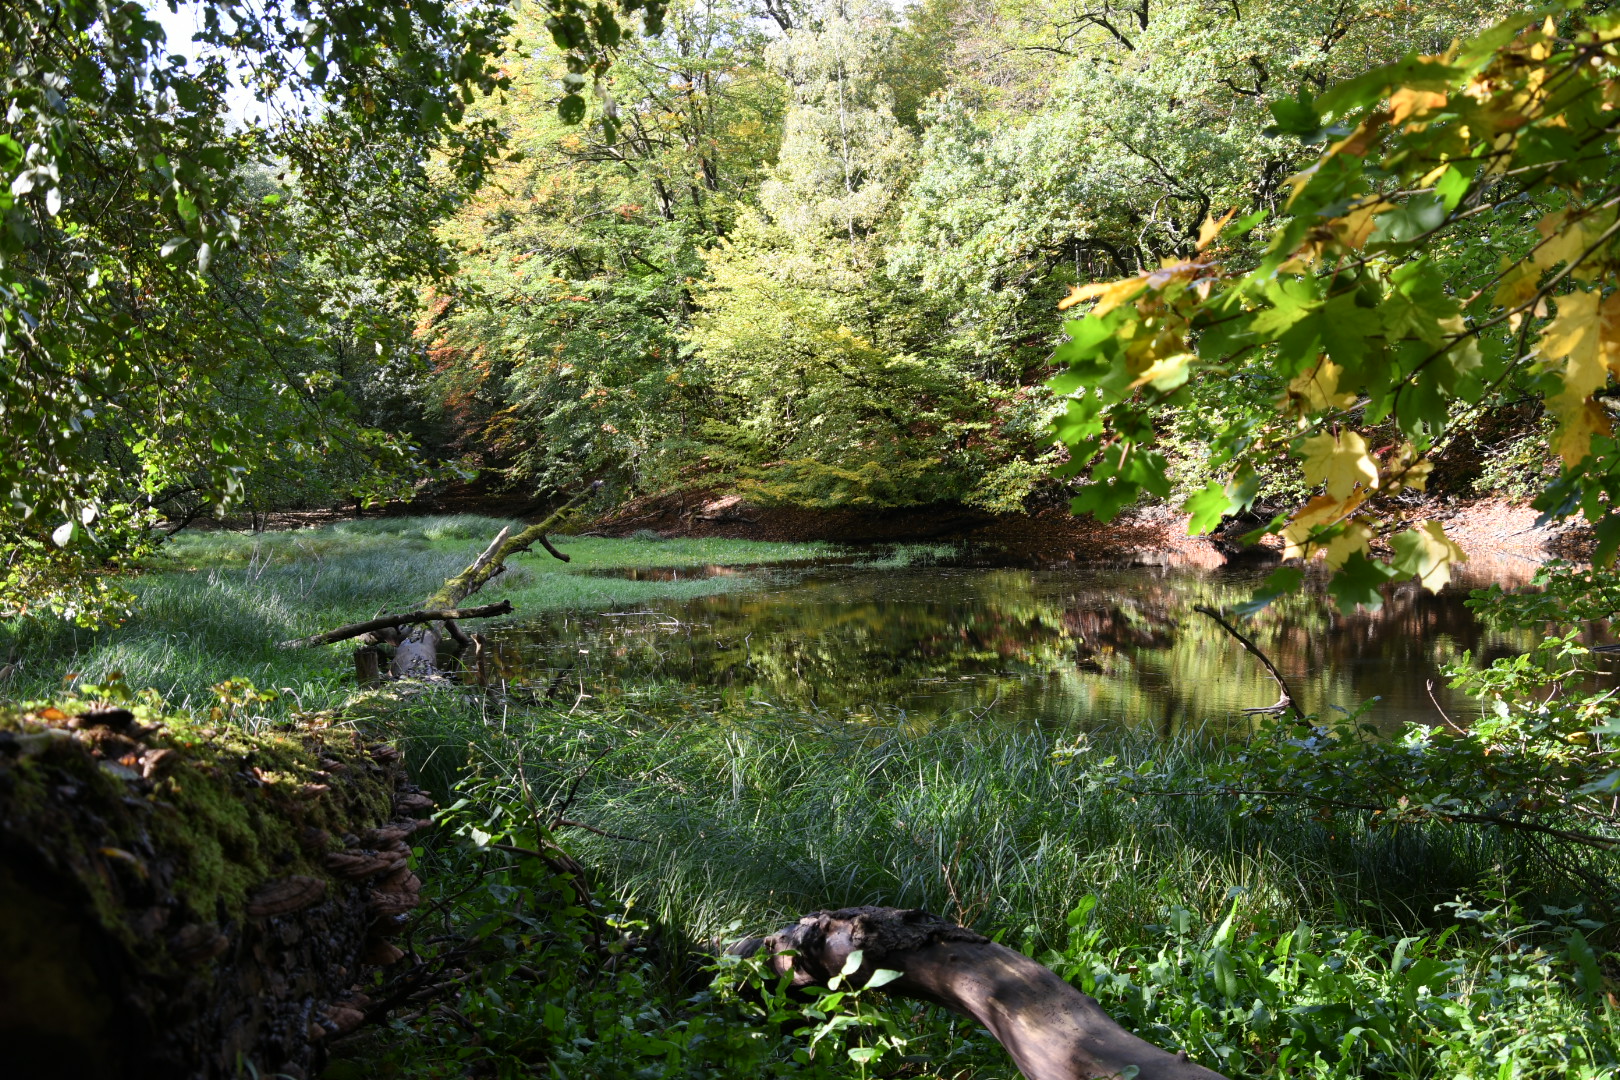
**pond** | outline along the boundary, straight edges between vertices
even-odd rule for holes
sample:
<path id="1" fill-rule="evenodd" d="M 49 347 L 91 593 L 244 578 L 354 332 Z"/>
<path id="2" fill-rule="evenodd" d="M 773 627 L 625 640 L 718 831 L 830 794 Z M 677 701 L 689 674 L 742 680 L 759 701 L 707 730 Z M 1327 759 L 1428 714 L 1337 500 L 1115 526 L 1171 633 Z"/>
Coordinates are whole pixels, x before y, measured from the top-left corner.
<path id="1" fill-rule="evenodd" d="M 1029 725 L 1079 730 L 1125 726 L 1169 734 L 1214 723 L 1217 728 L 1254 722 L 1242 711 L 1277 701 L 1277 687 L 1237 642 L 1193 605 L 1227 606 L 1248 598 L 1269 571 L 1257 568 L 1030 569 L 822 564 L 746 571 L 746 580 L 715 596 L 636 605 L 628 610 L 556 612 L 498 632 L 494 663 L 501 677 L 567 706 L 584 694 L 598 702 L 663 683 L 717 698 L 811 709 L 855 722 L 922 727 L 959 722 Z M 1441 709 L 1463 723 L 1478 706 L 1448 688 L 1441 668 L 1470 652 L 1479 661 L 1521 652 L 1535 644 L 1530 634 L 1501 634 L 1482 627 L 1464 604 L 1469 591 L 1500 575 L 1475 570 L 1437 595 L 1409 583 L 1390 588 L 1382 610 L 1342 616 L 1315 590 L 1282 600 L 1243 626 L 1281 669 L 1309 710 L 1327 715 L 1377 699 L 1365 719 L 1387 729 L 1406 721 L 1438 722 Z M 680 577 L 718 572 L 696 568 L 652 573 Z"/>

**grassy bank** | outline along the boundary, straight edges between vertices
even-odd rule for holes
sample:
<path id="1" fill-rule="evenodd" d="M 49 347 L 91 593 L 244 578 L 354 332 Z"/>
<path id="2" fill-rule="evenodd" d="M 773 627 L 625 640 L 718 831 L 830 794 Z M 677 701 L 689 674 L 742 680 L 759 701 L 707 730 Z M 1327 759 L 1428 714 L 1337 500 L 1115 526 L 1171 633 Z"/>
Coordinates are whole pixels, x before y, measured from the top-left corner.
<path id="1" fill-rule="evenodd" d="M 162 548 L 143 573 L 129 582 L 138 599 L 136 614 L 122 625 L 94 631 L 46 621 L 0 624 L 0 665 L 16 665 L 0 693 L 18 699 L 54 694 L 81 682 L 101 685 L 115 672 L 133 689 L 153 688 L 177 708 L 212 705 L 210 687 L 231 676 L 283 695 L 262 710 L 268 716 L 331 707 L 352 691 L 352 671 L 346 646 L 286 651 L 279 642 L 370 617 L 382 610 L 409 611 L 478 555 L 503 526 L 519 524 L 475 516 L 359 520 L 316 529 L 253 534 L 220 531 L 183 533 Z M 823 544 L 782 544 L 716 539 L 676 540 L 557 537 L 570 562 L 562 563 L 540 550 L 514 558 L 510 569 L 477 594 L 480 603 L 511 599 L 518 615 L 545 610 L 634 604 L 654 598 L 682 598 L 747 587 L 747 576 L 721 576 L 673 581 L 630 580 L 595 572 L 638 567 L 750 566 L 825 557 L 837 551 Z"/>
<path id="2" fill-rule="evenodd" d="M 1527 845 L 1499 833 L 1447 826 L 1374 831 L 1356 814 L 1326 820 L 1285 810 L 1250 818 L 1218 799 L 1129 797 L 1108 783 L 1117 763 L 1153 760 L 1186 776 L 1229 750 L 1204 741 L 1097 740 L 1077 754 L 1044 735 L 960 727 L 905 738 L 770 706 L 699 715 L 666 689 L 613 712 L 438 710 L 417 703 L 402 729 L 422 772 L 465 785 L 462 818 L 479 833 L 534 844 L 525 806 L 558 811 L 608 834 L 565 828 L 560 835 L 617 901 L 660 932 L 638 950 L 643 1026 L 665 1032 L 713 1015 L 714 997 L 691 998 L 692 942 L 780 926 L 813 909 L 868 903 L 924 907 L 959 919 L 1045 960 L 1149 1038 L 1235 1077 L 1546 1077 L 1615 1075 L 1620 1056 L 1598 960 L 1612 938 Z M 908 1043 L 879 1075 L 990 1079 L 1017 1075 L 997 1049 L 944 1014 L 898 1006 L 887 1013 Z M 401 1075 L 428 1075 L 458 1041 L 443 1020 L 397 1029 L 399 1044 L 374 1056 Z M 694 1051 L 654 1066 L 628 1043 L 575 1075 L 730 1076 Z M 509 1018 L 540 1008 L 522 989 L 495 982 L 498 1004 L 472 989 L 470 1007 Z M 469 881 L 465 850 L 443 852 L 443 880 Z M 533 1050 L 495 1042 L 484 1047 L 491 1060 L 532 1061 Z M 825 1056 L 802 1067 L 847 1076 L 864 1073 Z M 868 1049 L 883 1049 L 880 1027 L 857 1029 Z M 498 902 L 474 905 L 465 922 L 486 918 Z"/>
<path id="3" fill-rule="evenodd" d="M 330 1076 L 817 1077 L 893 1076 L 988 1080 L 1017 1074 L 983 1033 L 935 1010 L 844 1002 L 825 1011 L 867 1010 L 862 1021 L 808 1049 L 820 1021 L 764 984 L 739 997 L 732 972 L 711 986 L 695 944 L 716 935 L 769 930 L 813 909 L 864 903 L 925 907 L 973 925 L 1048 962 L 1146 1037 L 1236 1077 L 1591 1077 L 1620 1075 L 1620 1051 L 1604 977 L 1615 935 L 1528 842 L 1481 829 L 1437 826 L 1376 830 L 1354 814 L 1321 819 L 1283 807 L 1249 818 L 1221 799 L 1128 795 L 1110 783 L 1120 764 L 1156 760 L 1174 781 L 1234 751 L 1216 740 L 1070 734 L 965 722 L 917 735 L 766 701 L 731 701 L 667 682 L 545 707 L 449 687 L 356 696 L 345 648 L 284 651 L 278 641 L 417 602 L 479 551 L 503 522 L 459 518 L 378 520 L 264 536 L 216 533 L 179 538 L 135 585 L 142 607 L 127 624 L 93 633 L 39 624 L 6 628 L 0 646 L 18 668 L 0 692 L 27 699 L 112 676 L 195 709 L 214 705 L 213 685 L 236 676 L 281 694 L 241 707 L 246 723 L 331 707 L 386 729 L 406 748 L 414 771 L 447 808 L 443 826 L 420 853 L 433 916 L 409 942 L 420 958 L 456 973 L 450 994 L 346 1045 Z M 590 572 L 637 567 L 761 566 L 834 553 L 819 545 L 561 538 L 572 563 L 528 555 L 479 597 L 511 599 L 518 610 L 598 609 L 749 587 L 747 574 L 640 581 Z M 540 823 L 564 817 L 601 831 L 559 825 L 554 837 L 591 870 L 605 924 L 592 924 L 554 868 L 497 846 L 539 851 L 552 840 Z M 1614 880 L 1612 859 L 1588 864 Z"/>

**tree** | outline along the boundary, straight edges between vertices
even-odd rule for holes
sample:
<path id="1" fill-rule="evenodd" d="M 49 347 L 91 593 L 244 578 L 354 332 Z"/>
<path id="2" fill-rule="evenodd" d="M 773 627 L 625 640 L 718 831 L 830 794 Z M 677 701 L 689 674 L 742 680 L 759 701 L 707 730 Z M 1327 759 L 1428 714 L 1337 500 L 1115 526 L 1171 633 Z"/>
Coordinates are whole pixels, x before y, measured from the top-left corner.
<path id="1" fill-rule="evenodd" d="M 1299 797 L 1379 823 L 1431 819 L 1505 827 L 1545 843 L 1611 848 L 1620 841 L 1613 795 L 1620 787 L 1610 696 L 1573 689 L 1591 668 L 1578 626 L 1613 609 L 1613 558 L 1620 545 L 1620 446 L 1610 428 L 1611 375 L 1620 370 L 1620 323 L 1615 320 L 1617 161 L 1609 139 L 1620 114 L 1620 19 L 1557 12 L 1513 18 L 1438 55 L 1411 55 L 1328 89 L 1272 103 L 1278 131 L 1325 149 L 1292 179 L 1283 211 L 1208 219 L 1192 252 L 1119 280 L 1077 287 L 1067 304 L 1091 304 L 1056 353 L 1068 368 L 1053 384 L 1068 400 L 1056 434 L 1073 455 L 1068 470 L 1090 476 L 1074 507 L 1106 518 L 1143 493 L 1166 490 L 1165 461 L 1154 447 L 1162 409 L 1187 402 L 1191 383 L 1216 377 L 1262 388 L 1207 448 L 1222 476 L 1185 503 L 1197 533 L 1253 502 L 1260 463 L 1287 456 L 1314 494 L 1256 531 L 1280 536 L 1287 562 L 1245 609 L 1251 612 L 1301 583 L 1304 563 L 1320 555 L 1332 572 L 1327 587 L 1344 611 L 1381 604 L 1380 586 L 1402 577 L 1438 590 L 1465 553 L 1408 501 L 1484 411 L 1505 395 L 1533 394 L 1558 421 L 1548 444 L 1563 466 L 1534 501 L 1549 519 L 1581 515 L 1594 527 L 1597 569 L 1551 567 L 1537 582 L 1547 591 L 1475 599 L 1497 621 L 1547 630 L 1542 647 L 1479 672 L 1465 663 L 1450 674 L 1486 701 L 1485 715 L 1467 725 L 1411 726 L 1398 740 L 1365 739 L 1352 719 L 1325 730 L 1278 723 L 1217 786 L 1261 804 Z"/>

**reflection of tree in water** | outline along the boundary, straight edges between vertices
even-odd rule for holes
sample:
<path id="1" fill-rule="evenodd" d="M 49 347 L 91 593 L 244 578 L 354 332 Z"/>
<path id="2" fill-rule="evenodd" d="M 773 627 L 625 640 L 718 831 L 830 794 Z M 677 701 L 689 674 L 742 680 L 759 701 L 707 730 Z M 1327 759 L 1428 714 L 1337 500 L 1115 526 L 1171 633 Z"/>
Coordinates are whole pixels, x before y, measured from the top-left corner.
<path id="1" fill-rule="evenodd" d="M 545 686 L 563 669 L 598 696 L 656 680 L 853 715 L 892 716 L 898 709 L 919 720 L 969 712 L 1011 721 L 1143 725 L 1162 731 L 1210 720 L 1231 722 L 1241 708 L 1274 701 L 1274 687 L 1220 627 L 1190 611 L 1196 602 L 1225 607 L 1250 596 L 1257 579 L 1249 575 L 1156 570 L 1074 572 L 988 571 L 867 571 L 843 569 L 775 590 L 659 605 L 657 614 L 560 614 L 503 634 L 496 665 L 513 682 Z M 1463 605 L 1464 591 L 1434 596 L 1404 585 L 1393 590 L 1382 612 L 1340 617 L 1317 596 L 1287 597 L 1251 625 L 1257 639 L 1317 710 L 1382 695 L 1387 705 L 1374 719 L 1434 718 L 1423 683 L 1438 676 L 1433 663 L 1491 643 Z"/>

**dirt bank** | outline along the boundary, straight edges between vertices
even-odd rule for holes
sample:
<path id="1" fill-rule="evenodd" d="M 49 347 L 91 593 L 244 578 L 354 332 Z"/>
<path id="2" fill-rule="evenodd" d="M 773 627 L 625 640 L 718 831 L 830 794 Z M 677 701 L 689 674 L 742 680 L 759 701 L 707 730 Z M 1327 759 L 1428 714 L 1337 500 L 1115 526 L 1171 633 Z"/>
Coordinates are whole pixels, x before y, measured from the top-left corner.
<path id="1" fill-rule="evenodd" d="M 1276 549 L 1242 552 L 1234 537 L 1242 528 L 1228 529 L 1225 537 L 1188 537 L 1186 516 L 1165 505 L 1134 510 L 1107 524 L 1072 514 L 1065 506 L 1049 506 L 1029 513 L 994 515 L 952 504 L 887 510 L 823 510 L 752 506 L 734 494 L 688 492 L 637 499 L 594 521 L 588 531 L 618 537 L 648 529 L 663 536 L 703 536 L 782 541 L 822 540 L 847 543 L 958 542 L 986 555 L 1041 566 L 1105 563 L 1144 565 L 1220 566 L 1234 559 L 1275 560 Z M 1503 500 L 1436 500 L 1413 511 L 1420 518 L 1437 518 L 1474 562 L 1524 570 L 1555 556 L 1580 557 L 1590 548 L 1586 530 L 1579 527 L 1537 527 L 1537 511 Z"/>

